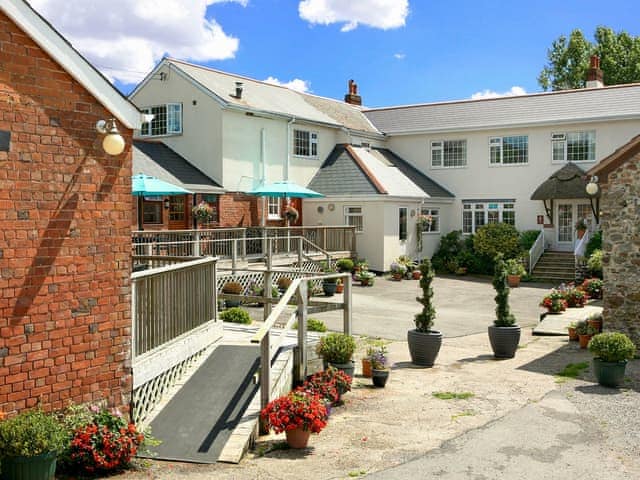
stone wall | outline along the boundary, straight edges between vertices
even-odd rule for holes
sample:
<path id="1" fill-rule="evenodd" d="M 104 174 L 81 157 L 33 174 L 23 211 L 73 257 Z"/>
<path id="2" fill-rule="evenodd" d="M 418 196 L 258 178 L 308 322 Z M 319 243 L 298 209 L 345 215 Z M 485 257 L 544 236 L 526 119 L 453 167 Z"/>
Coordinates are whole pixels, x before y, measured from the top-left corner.
<path id="1" fill-rule="evenodd" d="M 636 154 L 608 175 L 608 183 L 602 186 L 601 207 L 602 214 L 605 294 L 604 299 L 604 323 L 607 330 L 620 331 L 629 335 L 640 349 L 640 154 Z"/>
<path id="2" fill-rule="evenodd" d="M 71 402 L 87 402 L 105 399 L 113 406 L 128 407 L 131 393 L 130 352 L 130 239 L 132 206 L 131 183 L 131 132 L 118 125 L 128 145 L 125 153 L 115 157 L 106 156 L 101 147 L 101 138 L 95 130 L 95 121 L 113 116 L 59 65 L 44 52 L 4 14 L 0 13 L 0 130 L 11 137 L 8 147 L 0 150 L 0 412 L 13 413 L 40 403 L 44 409 L 59 409 Z"/>

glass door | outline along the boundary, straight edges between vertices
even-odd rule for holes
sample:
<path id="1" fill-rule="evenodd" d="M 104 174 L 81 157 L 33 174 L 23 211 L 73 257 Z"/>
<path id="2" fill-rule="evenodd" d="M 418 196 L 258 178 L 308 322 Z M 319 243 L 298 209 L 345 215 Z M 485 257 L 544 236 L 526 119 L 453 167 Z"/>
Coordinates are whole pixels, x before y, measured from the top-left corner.
<path id="1" fill-rule="evenodd" d="M 573 238 L 574 223 L 573 218 L 573 204 L 558 204 L 558 243 L 573 243 Z"/>

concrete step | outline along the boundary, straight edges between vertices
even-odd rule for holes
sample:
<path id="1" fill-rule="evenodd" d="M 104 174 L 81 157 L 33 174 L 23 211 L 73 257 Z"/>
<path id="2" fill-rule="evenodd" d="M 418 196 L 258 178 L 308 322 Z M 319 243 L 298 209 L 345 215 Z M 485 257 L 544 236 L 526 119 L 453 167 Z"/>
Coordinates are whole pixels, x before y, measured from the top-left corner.
<path id="1" fill-rule="evenodd" d="M 535 265 L 534 272 L 542 273 L 544 272 L 552 274 L 563 274 L 561 275 L 567 274 L 574 275 L 576 269 L 572 268 L 565 268 L 554 266 L 541 266 Z"/>

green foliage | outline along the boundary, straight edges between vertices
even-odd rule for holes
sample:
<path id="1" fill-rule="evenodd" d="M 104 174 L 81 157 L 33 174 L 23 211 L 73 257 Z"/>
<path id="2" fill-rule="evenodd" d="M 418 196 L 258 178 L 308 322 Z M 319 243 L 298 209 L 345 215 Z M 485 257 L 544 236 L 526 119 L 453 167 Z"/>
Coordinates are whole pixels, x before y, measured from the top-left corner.
<path id="1" fill-rule="evenodd" d="M 223 286 L 222 291 L 223 293 L 230 294 L 240 295 L 243 292 L 243 288 L 241 284 L 237 282 L 228 282 Z"/>
<path id="2" fill-rule="evenodd" d="M 248 312 L 240 307 L 232 307 L 220 313 L 220 318 L 225 322 L 237 323 L 244 324 L 251 324 L 252 321 Z"/>
<path id="3" fill-rule="evenodd" d="M 595 250 L 602 250 L 602 231 L 597 231 L 592 235 L 587 244 L 585 251 L 585 257 L 589 258 Z"/>
<path id="4" fill-rule="evenodd" d="M 485 225 L 478 229 L 474 238 L 473 243 L 475 252 L 493 258 L 500 253 L 507 259 L 519 257 L 521 251 L 518 232 L 514 226 L 506 223 L 493 223 Z"/>
<path id="5" fill-rule="evenodd" d="M 439 248 L 432 257 L 433 267 L 436 271 L 453 273 L 453 271 L 448 268 L 448 263 L 455 259 L 458 255 L 460 253 L 465 250 L 465 243 L 462 237 L 461 231 L 453 231 L 441 237 Z"/>
<path id="6" fill-rule="evenodd" d="M 65 447 L 68 440 L 64 427 L 53 414 L 49 414 L 37 409 L 23 412 L 13 417 L 0 422 L 0 458 L 20 456 L 31 457 L 51 452 L 61 452 Z"/>
<path id="7" fill-rule="evenodd" d="M 327 328 L 323 321 L 318 319 L 312 318 L 307 318 L 307 331 L 322 332 L 326 332 Z M 298 328 L 298 324 L 296 321 L 292 327 L 292 328 L 296 329 Z"/>
<path id="8" fill-rule="evenodd" d="M 348 258 L 342 258 L 337 261 L 336 264 L 337 269 L 341 272 L 352 272 L 354 268 L 354 261 Z"/>
<path id="9" fill-rule="evenodd" d="M 510 259 L 505 261 L 505 266 L 508 275 L 517 275 L 522 276 L 526 274 L 526 271 L 522 263 L 519 259 Z"/>
<path id="10" fill-rule="evenodd" d="M 317 352 L 325 361 L 337 364 L 344 364 L 350 362 L 356 347 L 355 339 L 352 336 L 341 333 L 332 332 L 321 338 L 317 348 Z"/>
<path id="11" fill-rule="evenodd" d="M 540 233 L 540 230 L 527 230 L 520 232 L 519 240 L 520 246 L 523 251 L 529 251 L 535 242 L 537 238 Z"/>
<path id="12" fill-rule="evenodd" d="M 444 391 L 440 392 L 432 392 L 433 397 L 443 400 L 458 400 L 463 399 L 461 400 L 468 399 L 474 397 L 474 394 L 471 392 L 457 392 Z"/>
<path id="13" fill-rule="evenodd" d="M 507 286 L 506 277 L 507 276 L 505 264 L 502 254 L 498 254 L 495 259 L 493 286 L 497 293 L 495 300 L 497 305 L 496 308 L 496 319 L 493 324 L 498 327 L 504 327 L 515 326 L 516 320 L 510 310 L 508 299 L 509 293 L 509 287 Z"/>
<path id="14" fill-rule="evenodd" d="M 598 276 L 602 276 L 603 266 L 603 254 L 602 250 L 596 249 L 587 260 L 587 265 L 592 274 Z"/>
<path id="15" fill-rule="evenodd" d="M 573 378 L 577 378 L 581 374 L 583 370 L 587 369 L 589 365 L 588 362 L 582 362 L 578 363 L 570 363 L 565 366 L 563 370 L 558 373 L 557 376 L 562 377 Z"/>
<path id="16" fill-rule="evenodd" d="M 589 57 L 594 54 L 599 55 L 601 60 L 600 65 L 603 72 L 605 85 L 613 85 L 631 83 L 640 81 L 640 37 L 633 36 L 623 31 L 616 33 L 609 27 L 598 26 L 594 35 L 595 43 L 590 42 L 579 29 L 573 30 L 568 39 L 564 34 L 555 40 L 548 51 L 548 63 L 543 69 L 538 78 L 538 82 L 543 89 L 559 90 L 584 88 L 586 84 L 586 73 L 589 66 Z"/>
<path id="17" fill-rule="evenodd" d="M 619 362 L 632 359 L 635 352 L 635 346 L 628 336 L 622 333 L 616 332 L 606 332 L 594 336 L 589 342 L 588 349 L 598 358 L 606 362 Z"/>
<path id="18" fill-rule="evenodd" d="M 422 297 L 417 297 L 416 299 L 423 307 L 421 312 L 415 315 L 414 321 L 416 326 L 416 331 L 425 333 L 430 331 L 434 321 L 436 312 L 432 303 L 433 291 L 431 284 L 435 276 L 431 263 L 428 259 L 424 259 L 419 266 L 420 271 L 422 275 L 419 284 L 423 293 Z"/>

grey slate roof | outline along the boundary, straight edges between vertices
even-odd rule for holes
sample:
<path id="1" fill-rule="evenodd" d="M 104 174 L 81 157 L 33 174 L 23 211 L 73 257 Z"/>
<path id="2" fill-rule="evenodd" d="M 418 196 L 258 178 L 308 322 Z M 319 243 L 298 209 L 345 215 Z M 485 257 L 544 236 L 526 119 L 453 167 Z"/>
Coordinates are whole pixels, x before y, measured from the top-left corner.
<path id="1" fill-rule="evenodd" d="M 360 195 L 383 195 L 442 198 L 454 198 L 453 194 L 413 167 L 388 149 L 378 148 L 367 149 L 337 144 L 333 150 L 309 184 L 309 188 L 329 196 Z"/>
<path id="2" fill-rule="evenodd" d="M 166 58 L 167 63 L 180 70 L 214 94 L 226 104 L 273 113 L 296 117 L 297 119 L 323 123 L 339 127 L 343 126 L 349 129 L 373 133 L 379 133 L 359 108 L 345 102 L 341 101 L 298 92 L 283 86 L 275 85 L 241 76 L 228 73 L 174 59 Z M 243 83 L 243 91 L 241 99 L 236 98 L 234 94 L 238 80 Z"/>
<path id="3" fill-rule="evenodd" d="M 640 83 L 607 87 L 561 91 L 490 99 L 472 100 L 368 109 L 363 112 L 381 132 L 389 135 L 415 132 L 436 132 L 486 129 L 547 124 L 573 123 L 587 121 L 619 119 L 640 119 Z"/>
<path id="4" fill-rule="evenodd" d="M 166 145 L 160 142 L 133 140 L 133 174 L 142 173 L 153 176 L 196 193 L 221 193 L 225 191 L 221 186 Z"/>
<path id="5" fill-rule="evenodd" d="M 531 200 L 566 199 L 589 198 L 586 192 L 586 177 L 585 170 L 570 162 L 555 172 L 544 182 L 537 188 L 531 196 Z"/>

